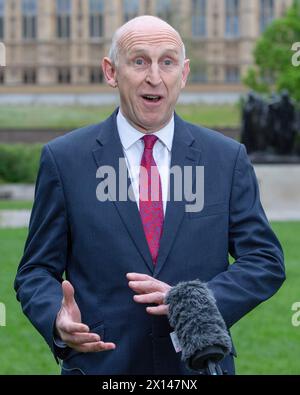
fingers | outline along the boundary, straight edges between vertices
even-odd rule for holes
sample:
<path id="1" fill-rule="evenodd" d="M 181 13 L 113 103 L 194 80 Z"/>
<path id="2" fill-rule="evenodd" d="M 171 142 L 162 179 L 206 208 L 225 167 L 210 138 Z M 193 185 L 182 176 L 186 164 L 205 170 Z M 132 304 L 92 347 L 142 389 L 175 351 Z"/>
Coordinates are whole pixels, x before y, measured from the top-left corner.
<path id="1" fill-rule="evenodd" d="M 134 297 L 134 301 L 138 303 L 142 303 L 153 304 L 151 303 L 159 304 L 159 305 L 164 303 L 165 295 L 164 293 L 159 292 L 155 292 L 153 293 L 141 295 L 135 295 Z"/>
<path id="2" fill-rule="evenodd" d="M 171 287 L 168 285 L 158 280 L 152 279 L 151 280 L 137 281 L 129 281 L 129 287 L 136 292 L 142 294 L 156 292 L 167 292 Z"/>
<path id="3" fill-rule="evenodd" d="M 88 333 L 89 331 L 89 327 L 86 325 L 81 323 L 77 323 L 69 320 L 63 320 L 60 322 L 59 329 L 62 331 L 70 334 L 78 332 L 81 333 Z"/>
<path id="4" fill-rule="evenodd" d="M 147 313 L 152 314 L 150 315 L 155 315 L 159 316 L 164 315 L 168 315 L 169 310 L 169 306 L 167 305 L 163 305 L 163 304 L 158 306 L 152 307 L 147 307 L 146 309 Z"/>
<path id="5" fill-rule="evenodd" d="M 71 344 L 73 343 L 67 344 L 74 349 L 79 352 L 87 353 L 91 353 L 98 352 L 114 350 L 116 347 L 117 346 L 113 343 L 107 343 L 100 341 L 99 342 L 80 344 L 82 345 Z"/>
<path id="6" fill-rule="evenodd" d="M 168 305 L 165 305 L 164 303 L 167 292 L 171 289 L 171 286 L 150 276 L 144 274 L 134 273 L 128 273 L 126 276 L 129 281 L 128 286 L 139 295 L 134 295 L 134 301 L 138 303 L 145 304 L 157 304 L 158 306 L 146 308 L 147 313 L 154 315 L 168 315 Z"/>
<path id="7" fill-rule="evenodd" d="M 142 293 L 148 293 L 157 291 L 161 292 L 165 292 L 171 288 L 168 284 L 164 283 L 161 281 L 154 279 L 150 277 L 150 280 L 139 280 L 129 281 L 128 286 L 132 289 L 137 292 Z"/>
<path id="8" fill-rule="evenodd" d="M 133 273 L 127 273 L 127 275 L 126 276 L 129 281 L 140 281 L 153 280 L 153 277 L 149 276 L 145 274 Z"/>
<path id="9" fill-rule="evenodd" d="M 169 310 L 169 306 L 164 304 L 165 297 L 165 293 L 156 292 L 154 293 L 142 295 L 135 295 L 134 298 L 135 302 L 139 303 L 152 304 L 158 304 L 158 306 L 152 307 L 147 307 L 146 309 L 147 313 L 151 314 L 152 315 L 168 315 Z"/>
<path id="10" fill-rule="evenodd" d="M 106 351 L 113 350 L 117 347 L 114 343 L 109 343 L 103 342 L 98 334 L 94 333 L 67 333 L 63 332 L 61 337 L 64 342 L 70 347 L 76 351 L 85 353 Z"/>
<path id="11" fill-rule="evenodd" d="M 70 306 L 75 303 L 74 294 L 74 289 L 72 285 L 69 281 L 63 281 L 62 284 L 63 297 L 63 301 L 62 303 L 67 306 Z"/>
<path id="12" fill-rule="evenodd" d="M 151 280 L 147 280 L 143 281 L 129 281 L 129 283 L 128 284 L 131 289 L 138 293 L 148 293 L 153 292 L 158 289 L 157 288 L 158 286 Z"/>
<path id="13" fill-rule="evenodd" d="M 84 331 L 82 332 L 75 332 L 75 333 L 60 331 L 60 337 L 68 346 L 77 351 L 86 353 L 91 352 L 98 352 L 103 351 L 114 350 L 117 346 L 113 343 L 107 343 L 103 342 L 98 334 Z M 70 329 L 79 324 L 70 323 L 72 324 L 66 329 Z M 80 324 L 82 326 L 88 328 L 86 325 Z"/>
<path id="14" fill-rule="evenodd" d="M 71 343 L 75 345 L 81 345 L 87 343 L 93 343 L 101 341 L 101 339 L 99 335 L 92 333 L 63 333 L 63 337 L 62 340 L 66 343 Z"/>
<path id="15" fill-rule="evenodd" d="M 171 287 L 167 284 L 150 276 L 145 274 L 133 273 L 128 273 L 126 276 L 129 281 L 129 286 L 132 288 L 143 291 L 144 290 L 149 292 L 162 291 L 168 291 Z"/>

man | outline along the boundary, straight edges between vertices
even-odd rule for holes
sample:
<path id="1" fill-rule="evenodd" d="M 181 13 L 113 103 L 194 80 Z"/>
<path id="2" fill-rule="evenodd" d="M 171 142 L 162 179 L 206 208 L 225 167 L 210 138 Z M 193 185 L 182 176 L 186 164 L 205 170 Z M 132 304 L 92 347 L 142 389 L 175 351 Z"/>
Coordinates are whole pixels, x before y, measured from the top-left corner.
<path id="1" fill-rule="evenodd" d="M 165 296 L 172 285 L 197 278 L 207 283 L 214 296 L 228 329 L 253 308 L 276 292 L 284 280 L 283 256 L 279 243 L 270 228 L 260 203 L 256 178 L 243 146 L 215 132 L 186 123 L 174 113 L 175 104 L 189 74 L 189 65 L 181 38 L 171 26 L 156 17 L 145 16 L 132 19 L 115 33 L 109 58 L 103 60 L 103 70 L 107 83 L 114 88 L 119 87 L 120 107 L 103 123 L 78 130 L 49 143 L 43 149 L 27 243 L 15 282 L 16 292 L 25 313 L 47 342 L 56 358 L 63 359 L 62 374 L 189 374 L 172 345 Z M 204 206 L 202 210 L 187 210 L 187 197 L 180 200 L 168 192 L 172 183 L 167 176 L 176 165 L 178 169 L 204 167 Z M 119 158 L 126 160 L 134 199 L 102 199 L 106 191 L 104 169 L 115 169 L 117 190 L 123 181 L 119 170 Z M 234 374 L 233 349 L 221 364 L 229 374 Z M 143 168 L 148 176 L 151 169 L 156 177 L 156 186 L 141 176 Z M 235 263 L 229 267 L 228 253 L 236 259 Z M 149 192 L 156 191 L 157 199 L 149 199 Z M 198 186 L 199 177 L 192 176 L 192 184 Z M 64 272 L 68 281 L 63 281 Z"/>

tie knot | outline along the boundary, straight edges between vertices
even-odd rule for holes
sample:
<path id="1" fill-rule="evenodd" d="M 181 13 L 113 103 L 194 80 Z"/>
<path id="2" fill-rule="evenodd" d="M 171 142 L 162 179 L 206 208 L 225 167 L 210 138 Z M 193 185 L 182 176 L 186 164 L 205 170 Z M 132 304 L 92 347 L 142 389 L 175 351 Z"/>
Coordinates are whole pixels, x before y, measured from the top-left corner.
<path id="1" fill-rule="evenodd" d="M 154 135 L 146 135 L 143 137 L 145 148 L 145 149 L 149 149 L 152 150 L 155 144 L 158 139 L 158 137 Z"/>

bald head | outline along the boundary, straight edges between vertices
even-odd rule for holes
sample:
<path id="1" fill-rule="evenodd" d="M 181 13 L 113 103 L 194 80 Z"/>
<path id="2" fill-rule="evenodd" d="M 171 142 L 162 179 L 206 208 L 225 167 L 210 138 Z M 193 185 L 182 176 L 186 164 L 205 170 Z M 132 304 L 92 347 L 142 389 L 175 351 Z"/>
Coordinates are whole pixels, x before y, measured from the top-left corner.
<path id="1" fill-rule="evenodd" d="M 117 66 L 119 62 L 119 58 L 121 54 L 131 49 L 131 45 L 134 41 L 135 36 L 147 42 L 158 42 L 163 37 L 167 37 L 170 42 L 174 44 L 174 46 L 180 46 L 182 53 L 182 65 L 185 59 L 185 47 L 180 35 L 172 26 L 158 17 L 145 15 L 137 17 L 129 21 L 119 28 L 115 33 L 112 40 L 112 44 L 110 49 L 109 56 L 114 65 Z"/>

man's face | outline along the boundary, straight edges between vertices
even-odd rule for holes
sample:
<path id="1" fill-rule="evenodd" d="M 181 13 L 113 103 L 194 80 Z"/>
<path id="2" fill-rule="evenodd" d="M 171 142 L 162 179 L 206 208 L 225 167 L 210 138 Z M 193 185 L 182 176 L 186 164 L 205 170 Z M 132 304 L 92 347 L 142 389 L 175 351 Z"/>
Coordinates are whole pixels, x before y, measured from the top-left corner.
<path id="1" fill-rule="evenodd" d="M 120 49 L 119 60 L 115 72 L 114 77 L 120 91 L 121 108 L 122 112 L 131 124 L 139 130 L 145 133 L 158 131 L 169 122 L 173 114 L 177 100 L 181 90 L 185 85 L 189 72 L 189 61 L 183 59 L 182 45 L 180 39 L 172 30 L 162 29 L 154 33 L 150 30 L 144 32 L 130 31 L 124 34 L 119 41 Z"/>

